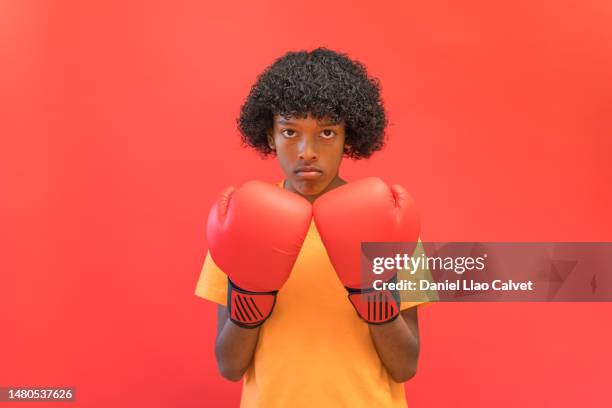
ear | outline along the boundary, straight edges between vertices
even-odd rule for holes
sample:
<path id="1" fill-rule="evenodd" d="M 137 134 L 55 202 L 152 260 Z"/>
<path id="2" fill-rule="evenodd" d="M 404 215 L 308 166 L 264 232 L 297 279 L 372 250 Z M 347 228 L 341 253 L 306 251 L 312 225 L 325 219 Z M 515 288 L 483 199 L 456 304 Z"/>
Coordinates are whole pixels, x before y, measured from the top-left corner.
<path id="1" fill-rule="evenodd" d="M 276 148 L 273 136 L 272 135 L 272 131 L 270 128 L 267 133 L 267 140 L 269 148 L 274 151 L 276 150 Z"/>
<path id="2" fill-rule="evenodd" d="M 345 142 L 344 147 L 343 149 L 345 154 L 348 154 L 351 150 L 351 145 Z"/>

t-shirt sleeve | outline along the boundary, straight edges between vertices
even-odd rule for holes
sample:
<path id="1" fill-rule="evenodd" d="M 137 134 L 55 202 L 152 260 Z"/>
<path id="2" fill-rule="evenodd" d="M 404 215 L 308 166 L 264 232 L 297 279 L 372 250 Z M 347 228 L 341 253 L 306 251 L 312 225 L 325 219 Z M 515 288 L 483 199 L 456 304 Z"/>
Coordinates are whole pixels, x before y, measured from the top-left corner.
<path id="1" fill-rule="evenodd" d="M 412 307 L 418 306 L 422 307 L 438 300 L 438 294 L 434 291 L 429 290 L 427 291 L 417 291 L 413 293 L 409 293 L 404 291 L 400 291 L 400 295 L 401 301 L 400 306 L 400 310 L 405 310 Z M 416 282 L 423 280 L 433 281 L 432 276 L 427 264 L 421 264 L 413 275 L 410 275 L 409 280 Z M 419 237 L 417 245 L 412 256 L 414 258 L 419 258 L 425 256 L 424 247 Z M 398 273 L 398 278 L 402 278 L 403 272 Z"/>
<path id="2" fill-rule="evenodd" d="M 200 297 L 222 305 L 227 305 L 227 276 L 214 262 L 209 252 L 208 251 L 196 286 L 195 294 Z"/>

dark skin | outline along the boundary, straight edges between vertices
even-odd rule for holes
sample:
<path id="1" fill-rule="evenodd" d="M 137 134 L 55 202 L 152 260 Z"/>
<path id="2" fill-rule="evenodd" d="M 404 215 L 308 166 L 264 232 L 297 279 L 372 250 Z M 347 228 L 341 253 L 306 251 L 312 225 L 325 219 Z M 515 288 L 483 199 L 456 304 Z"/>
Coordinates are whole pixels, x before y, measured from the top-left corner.
<path id="1" fill-rule="evenodd" d="M 318 120 L 309 115 L 305 118 L 287 118 L 275 115 L 273 128 L 269 130 L 268 140 L 269 146 L 274 150 L 286 178 L 284 188 L 302 196 L 312 203 L 319 196 L 346 183 L 339 175 L 339 168 L 343 157 L 345 142 L 345 129 L 343 123 L 334 123 L 327 119 Z M 394 381 L 405 382 L 416 374 L 419 351 L 419 336 L 417 308 L 413 307 L 401 312 L 397 319 L 387 323 L 378 325 L 369 324 L 369 331 L 379 357 Z M 259 335 L 260 328 L 243 328 L 236 325 L 229 319 L 226 307 L 218 306 L 218 325 L 215 354 L 221 375 L 230 381 L 239 381 L 252 362 Z"/>

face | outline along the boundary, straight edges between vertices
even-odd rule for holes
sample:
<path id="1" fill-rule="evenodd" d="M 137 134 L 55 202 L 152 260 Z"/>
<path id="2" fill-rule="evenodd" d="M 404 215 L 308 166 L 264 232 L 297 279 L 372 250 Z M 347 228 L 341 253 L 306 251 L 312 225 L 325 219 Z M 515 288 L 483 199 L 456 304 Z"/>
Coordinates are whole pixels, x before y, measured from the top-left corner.
<path id="1" fill-rule="evenodd" d="M 273 128 L 269 131 L 268 140 L 269 146 L 275 151 L 279 162 L 287 180 L 286 189 L 297 193 L 312 201 L 321 194 L 344 183 L 338 176 L 339 167 L 344 154 L 345 132 L 345 127 L 343 123 L 334 123 L 328 119 L 317 119 L 309 115 L 305 118 L 291 118 L 275 115 L 273 122 Z"/>

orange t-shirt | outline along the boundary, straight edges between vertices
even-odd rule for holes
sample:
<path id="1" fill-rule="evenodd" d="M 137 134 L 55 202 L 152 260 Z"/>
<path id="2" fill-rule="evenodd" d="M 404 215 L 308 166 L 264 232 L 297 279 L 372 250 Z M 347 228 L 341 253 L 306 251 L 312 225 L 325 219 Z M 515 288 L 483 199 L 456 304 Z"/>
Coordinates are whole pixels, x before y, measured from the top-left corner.
<path id="1" fill-rule="evenodd" d="M 342 407 L 406 407 L 404 384 L 396 382 L 391 378 L 376 351 L 366 323 L 360 319 L 347 297 L 346 291 L 335 272 L 313 221 L 289 278 L 279 292 L 275 307 L 270 317 L 261 327 L 253 361 L 245 374 L 241 402 L 241 407 Z M 196 295 L 226 306 L 227 296 L 227 277 L 215 264 L 208 253 L 196 288 Z M 421 304 L 401 302 L 401 310 Z"/>

